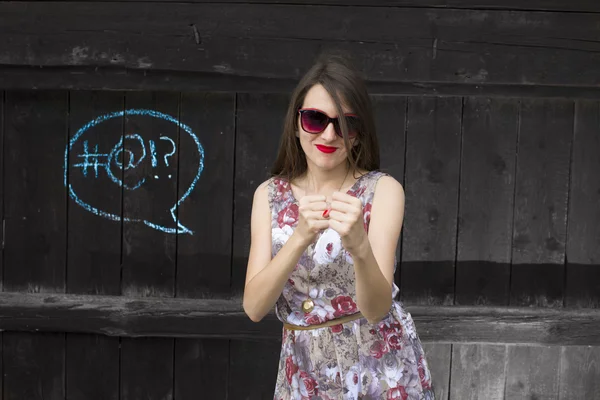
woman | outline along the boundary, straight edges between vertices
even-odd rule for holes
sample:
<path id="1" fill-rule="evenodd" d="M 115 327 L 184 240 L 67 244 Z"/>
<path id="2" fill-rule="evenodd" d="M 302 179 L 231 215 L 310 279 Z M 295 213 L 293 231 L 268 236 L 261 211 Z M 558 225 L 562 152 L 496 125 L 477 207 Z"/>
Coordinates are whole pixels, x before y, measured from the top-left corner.
<path id="1" fill-rule="evenodd" d="M 379 171 L 379 153 L 370 101 L 364 82 L 344 59 L 336 56 L 324 56 L 302 78 L 293 94 L 285 120 L 283 135 L 271 178 L 260 185 L 255 191 L 251 219 L 251 243 L 243 302 L 244 310 L 253 321 L 258 322 L 276 305 L 276 314 L 284 324 L 281 354 L 274 399 L 434 399 L 429 369 L 411 317 L 395 299 L 399 289 L 393 282 L 396 249 L 404 214 L 404 192 L 400 183 L 390 176 Z"/>

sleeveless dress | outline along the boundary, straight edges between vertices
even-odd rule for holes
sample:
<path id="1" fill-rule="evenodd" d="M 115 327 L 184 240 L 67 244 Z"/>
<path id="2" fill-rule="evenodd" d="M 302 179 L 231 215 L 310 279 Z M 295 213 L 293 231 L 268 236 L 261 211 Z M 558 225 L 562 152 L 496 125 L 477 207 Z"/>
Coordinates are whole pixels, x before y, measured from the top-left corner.
<path id="1" fill-rule="evenodd" d="M 307 330 L 290 330 L 283 327 L 282 344 L 274 400 L 339 400 L 371 399 L 400 400 L 435 399 L 430 373 L 423 349 L 410 314 L 404 310 L 401 302 L 395 299 L 387 316 L 378 323 L 370 324 L 365 317 L 337 325 Z M 283 322 L 303 326 L 318 324 L 358 312 L 352 256 L 343 248 L 339 234 L 330 228 L 319 234 L 313 244 L 309 245 L 291 274 L 276 304 L 276 316 Z M 274 257 L 292 234 L 298 219 L 298 204 L 286 179 L 271 178 L 268 183 L 272 225 L 272 253 Z M 347 193 L 362 200 L 365 230 L 369 227 L 371 206 L 376 184 L 379 178 L 387 174 L 376 170 L 361 176 Z M 301 303 L 310 296 L 315 302 L 314 310 L 306 314 L 301 310 Z M 394 299 L 400 290 L 394 283 L 390 296 Z"/>

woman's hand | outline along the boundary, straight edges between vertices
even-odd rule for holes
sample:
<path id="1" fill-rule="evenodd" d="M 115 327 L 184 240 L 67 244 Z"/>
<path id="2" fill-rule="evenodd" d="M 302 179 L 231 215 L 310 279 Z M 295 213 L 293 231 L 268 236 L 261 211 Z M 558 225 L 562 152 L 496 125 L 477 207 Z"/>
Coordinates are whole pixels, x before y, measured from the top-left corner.
<path id="1" fill-rule="evenodd" d="M 294 230 L 294 234 L 298 235 L 307 246 L 314 241 L 319 232 L 328 228 L 329 226 L 329 221 L 322 215 L 327 208 L 326 197 L 322 195 L 309 195 L 303 197 L 299 200 L 298 217 L 298 223 L 296 229 Z"/>
<path id="2" fill-rule="evenodd" d="M 345 249 L 352 254 L 355 251 L 367 240 L 367 234 L 364 227 L 362 201 L 357 198 L 346 193 L 338 192 L 334 192 L 332 197 L 331 210 L 329 213 L 329 227 L 338 232 L 341 238 L 342 244 Z"/>

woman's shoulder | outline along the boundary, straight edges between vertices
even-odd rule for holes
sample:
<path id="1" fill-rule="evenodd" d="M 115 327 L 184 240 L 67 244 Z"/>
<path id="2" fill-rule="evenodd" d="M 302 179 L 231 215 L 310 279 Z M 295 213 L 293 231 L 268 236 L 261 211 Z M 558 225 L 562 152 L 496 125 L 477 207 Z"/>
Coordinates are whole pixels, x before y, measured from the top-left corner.
<path id="1" fill-rule="evenodd" d="M 404 195 L 403 185 L 389 173 L 379 170 L 370 170 L 363 175 L 358 179 L 363 179 L 362 187 L 373 195 L 392 196 Z"/>
<path id="2" fill-rule="evenodd" d="M 255 190 L 254 197 L 267 194 L 269 190 L 269 186 L 272 184 L 273 178 L 269 178 L 258 185 Z"/>
<path id="3" fill-rule="evenodd" d="M 363 179 L 368 182 L 372 183 L 375 187 L 379 182 L 383 186 L 388 186 L 395 187 L 402 186 L 400 182 L 395 179 L 392 175 L 387 172 L 379 170 L 372 170 L 368 171 L 357 171 L 358 179 Z"/>
<path id="4" fill-rule="evenodd" d="M 385 197 L 392 196 L 397 198 L 400 197 L 404 197 L 404 190 L 403 185 L 390 174 L 385 172 L 380 171 L 376 171 L 373 177 L 374 189 L 374 194 Z"/>
<path id="5" fill-rule="evenodd" d="M 273 207 L 275 203 L 281 203 L 289 200 L 292 196 L 288 181 L 286 178 L 277 176 L 272 176 L 258 185 L 255 191 L 254 198 L 259 200 L 268 202 L 269 206 Z"/>

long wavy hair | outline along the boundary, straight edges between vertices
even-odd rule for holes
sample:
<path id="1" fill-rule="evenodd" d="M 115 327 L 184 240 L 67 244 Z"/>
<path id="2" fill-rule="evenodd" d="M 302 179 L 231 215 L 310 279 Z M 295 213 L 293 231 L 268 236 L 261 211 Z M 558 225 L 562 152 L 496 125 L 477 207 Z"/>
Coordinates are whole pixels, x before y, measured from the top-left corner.
<path id="1" fill-rule="evenodd" d="M 334 102 L 338 116 L 344 116 L 342 104 L 349 108 L 351 112 L 360 118 L 361 125 L 353 146 L 348 137 L 348 126 L 345 118 L 339 118 L 339 123 L 346 148 L 351 149 L 348 153 L 348 163 L 354 173 L 359 169 L 369 171 L 380 169 L 379 149 L 371 101 L 364 81 L 351 63 L 348 57 L 340 54 L 328 53 L 319 57 L 316 62 L 301 79 L 293 93 L 285 117 L 282 136 L 280 141 L 278 153 L 271 172 L 273 176 L 284 178 L 290 182 L 296 178 L 303 175 L 307 170 L 306 156 L 296 135 L 299 129 L 299 120 L 298 111 L 302 106 L 307 92 L 314 86 L 318 84 L 322 85 L 332 98 Z"/>

